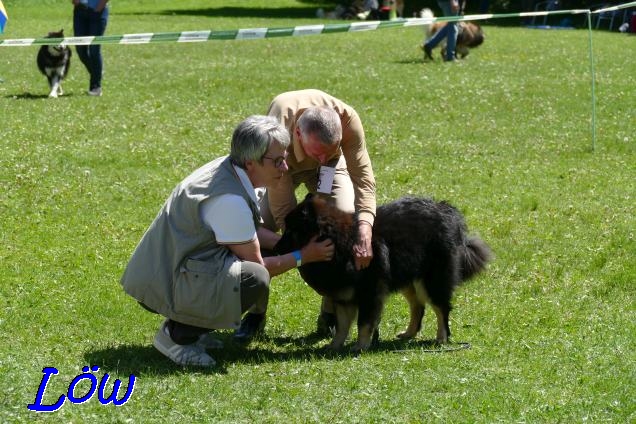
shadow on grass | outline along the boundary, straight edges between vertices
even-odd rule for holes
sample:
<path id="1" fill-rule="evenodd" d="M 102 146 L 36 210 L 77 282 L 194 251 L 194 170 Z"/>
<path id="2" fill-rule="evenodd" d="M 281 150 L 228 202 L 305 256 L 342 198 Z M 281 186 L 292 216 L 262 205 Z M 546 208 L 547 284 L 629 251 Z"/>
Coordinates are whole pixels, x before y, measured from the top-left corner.
<path id="1" fill-rule="evenodd" d="M 5 98 L 9 99 L 20 100 L 32 100 L 49 99 L 49 96 L 46 94 L 35 94 L 27 92 L 20 94 L 10 94 L 5 96 Z M 73 97 L 73 94 L 64 94 L 57 99 L 59 99 L 67 97 Z"/>
<path id="2" fill-rule="evenodd" d="M 416 59 L 403 59 L 394 61 L 393 63 L 403 65 L 421 65 L 427 62 L 423 59 L 420 58 Z"/>
<path id="3" fill-rule="evenodd" d="M 304 7 L 300 8 L 292 7 L 268 8 L 242 7 L 214 7 L 195 9 L 174 9 L 163 10 L 155 12 L 138 12 L 128 13 L 128 15 L 150 15 L 191 16 L 215 18 L 247 18 L 288 19 L 296 19 L 315 18 L 317 7 Z"/>
<path id="4" fill-rule="evenodd" d="M 223 349 L 208 351 L 218 364 L 212 368 L 178 366 L 165 357 L 151 345 L 130 344 L 96 349 L 86 352 L 84 356 L 87 363 L 98 365 L 104 371 L 122 375 L 149 376 L 178 374 L 188 371 L 211 374 L 226 374 L 228 365 L 233 364 L 256 364 L 291 361 L 326 360 L 343 360 L 361 355 L 349 349 L 353 344 L 349 343 L 340 351 L 331 351 L 325 347 L 327 340 L 315 334 L 302 337 L 272 337 L 264 336 L 255 340 L 249 345 L 245 346 L 234 342 L 230 334 L 218 335 L 225 345 Z M 440 346 L 435 340 L 410 340 L 394 339 L 392 340 L 382 340 L 369 350 L 361 354 L 363 356 L 389 352 L 402 353 L 408 352 L 433 353 L 444 353 L 471 348 L 466 342 Z"/>

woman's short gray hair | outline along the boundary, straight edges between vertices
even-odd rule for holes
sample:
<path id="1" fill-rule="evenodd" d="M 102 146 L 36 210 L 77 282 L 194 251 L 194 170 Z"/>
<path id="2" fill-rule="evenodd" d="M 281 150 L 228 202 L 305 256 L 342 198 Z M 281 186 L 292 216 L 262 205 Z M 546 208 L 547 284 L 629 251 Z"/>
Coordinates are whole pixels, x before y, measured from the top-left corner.
<path id="1" fill-rule="evenodd" d="M 238 125 L 234 131 L 232 138 L 230 156 L 233 163 L 244 169 L 246 161 L 250 160 L 261 161 L 272 143 L 276 143 L 285 149 L 287 148 L 290 142 L 290 136 L 288 131 L 275 117 L 260 115 L 252 115 L 247 118 Z"/>
<path id="2" fill-rule="evenodd" d="M 340 117 L 334 109 L 322 106 L 315 106 L 306 109 L 297 121 L 298 128 L 303 136 L 307 136 L 311 134 L 315 135 L 323 144 L 330 145 L 336 144 L 340 142 L 342 138 L 342 126 Z"/>

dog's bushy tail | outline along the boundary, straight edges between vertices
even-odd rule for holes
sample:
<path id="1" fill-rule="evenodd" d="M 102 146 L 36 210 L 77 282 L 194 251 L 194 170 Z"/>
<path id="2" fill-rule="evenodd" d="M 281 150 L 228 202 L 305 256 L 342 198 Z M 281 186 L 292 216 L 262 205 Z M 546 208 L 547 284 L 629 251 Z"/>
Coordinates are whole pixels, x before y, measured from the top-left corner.
<path id="1" fill-rule="evenodd" d="M 488 262 L 493 258 L 493 253 L 489 246 L 482 240 L 479 237 L 473 236 L 467 238 L 461 258 L 461 277 L 463 282 L 468 280 L 483 270 Z"/>
<path id="2" fill-rule="evenodd" d="M 434 16 L 432 10 L 428 8 L 425 8 L 420 11 L 419 16 L 421 18 L 433 18 Z M 425 34 L 425 38 L 428 38 L 430 35 L 430 29 L 432 25 L 432 23 L 427 23 L 423 25 L 423 30 Z"/>

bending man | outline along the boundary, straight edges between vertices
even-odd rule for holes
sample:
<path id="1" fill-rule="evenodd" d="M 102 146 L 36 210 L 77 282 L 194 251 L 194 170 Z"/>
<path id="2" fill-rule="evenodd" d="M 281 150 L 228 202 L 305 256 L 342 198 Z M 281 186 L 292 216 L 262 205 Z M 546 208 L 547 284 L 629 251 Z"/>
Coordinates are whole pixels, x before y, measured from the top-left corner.
<path id="1" fill-rule="evenodd" d="M 269 107 L 268 115 L 273 116 L 287 128 L 291 137 L 287 163 L 290 170 L 281 179 L 279 184 L 269 188 L 267 193 L 269 210 L 261 207 L 265 225 L 275 231 L 283 228 L 285 216 L 297 205 L 295 190 L 300 184 L 304 184 L 310 193 L 320 193 L 334 200 L 337 207 L 344 211 L 357 212 L 359 220 L 359 239 L 353 250 L 357 269 L 367 268 L 373 256 L 371 245 L 376 208 L 375 180 L 369 155 L 367 151 L 364 130 L 359 116 L 353 108 L 337 98 L 318 90 L 309 89 L 283 93 L 275 97 Z M 323 299 L 318 322 L 318 332 L 322 334 L 330 332 L 336 321 L 331 300 Z"/>

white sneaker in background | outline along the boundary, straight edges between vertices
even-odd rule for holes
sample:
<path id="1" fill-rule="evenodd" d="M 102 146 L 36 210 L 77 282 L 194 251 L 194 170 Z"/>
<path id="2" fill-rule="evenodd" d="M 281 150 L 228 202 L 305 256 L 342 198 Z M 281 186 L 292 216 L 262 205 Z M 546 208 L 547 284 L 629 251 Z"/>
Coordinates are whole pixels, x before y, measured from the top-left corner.
<path id="1" fill-rule="evenodd" d="M 95 87 L 97 88 L 90 89 L 87 93 L 88 95 L 93 96 L 102 96 L 102 91 L 101 87 Z"/>

